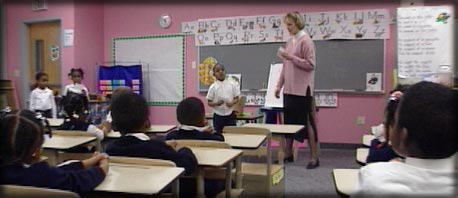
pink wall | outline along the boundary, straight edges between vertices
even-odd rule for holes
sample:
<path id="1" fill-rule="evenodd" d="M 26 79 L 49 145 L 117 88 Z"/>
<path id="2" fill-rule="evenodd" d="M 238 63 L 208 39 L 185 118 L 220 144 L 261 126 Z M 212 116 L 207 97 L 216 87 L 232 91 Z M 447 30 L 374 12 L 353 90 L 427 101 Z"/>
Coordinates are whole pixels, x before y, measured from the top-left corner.
<path id="1" fill-rule="evenodd" d="M 97 63 L 103 63 L 103 52 L 104 48 L 103 43 L 103 4 L 99 3 L 90 3 L 83 1 L 84 2 L 75 4 L 75 37 L 74 44 L 75 56 L 75 63 L 70 67 L 80 67 L 84 69 L 85 73 L 85 78 L 83 82 L 87 87 L 91 93 L 96 92 L 97 67 Z M 67 74 L 70 70 L 65 70 Z"/>
<path id="2" fill-rule="evenodd" d="M 205 18 L 274 14 L 281 14 L 291 11 L 308 12 L 387 8 L 392 14 L 399 3 L 391 1 L 387 3 L 374 4 L 370 2 L 364 3 L 336 3 L 332 4 L 308 3 L 293 3 L 289 4 L 271 3 L 244 3 L 242 7 L 239 3 L 199 4 L 192 3 L 186 4 L 149 4 L 145 3 L 139 4 L 105 4 L 105 21 L 104 25 L 105 31 L 105 59 L 110 60 L 110 49 L 112 38 L 126 36 L 172 34 L 180 31 L 182 21 L 190 21 Z M 318 115 L 319 123 L 319 134 L 322 142 L 339 143 L 359 143 L 363 133 L 365 133 L 371 125 L 380 124 L 383 113 L 385 95 L 361 95 L 339 94 L 339 108 L 321 108 Z M 204 99 L 204 95 L 197 91 L 197 71 L 191 67 L 193 61 L 197 61 L 197 50 L 194 44 L 193 36 L 187 36 L 186 55 L 186 96 L 197 96 Z M 393 38 L 386 41 L 385 74 L 386 74 L 384 87 L 391 88 L 391 72 L 395 64 L 395 42 Z M 151 119 L 153 123 L 175 123 L 175 107 L 164 107 L 151 107 Z M 164 13 L 171 14 L 173 21 L 171 27 L 167 29 L 161 29 L 157 24 L 157 18 Z M 366 116 L 366 124 L 359 126 L 354 123 L 357 116 Z M 247 107 L 245 111 L 257 111 L 258 107 Z M 395 32 L 395 26 L 392 24 L 392 36 Z"/>

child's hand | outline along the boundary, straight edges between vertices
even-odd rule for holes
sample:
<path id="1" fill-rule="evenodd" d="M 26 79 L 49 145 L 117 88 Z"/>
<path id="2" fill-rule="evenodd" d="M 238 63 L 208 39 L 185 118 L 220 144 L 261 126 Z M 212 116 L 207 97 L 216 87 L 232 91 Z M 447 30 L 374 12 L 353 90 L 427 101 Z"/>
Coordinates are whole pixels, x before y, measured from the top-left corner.
<path id="1" fill-rule="evenodd" d="M 169 140 L 165 141 L 166 144 L 175 150 L 176 150 L 177 146 L 177 142 L 174 140 Z"/>
<path id="2" fill-rule="evenodd" d="M 236 104 L 233 102 L 226 102 L 226 106 L 228 107 L 232 107 Z"/>
<path id="3" fill-rule="evenodd" d="M 99 166 L 104 172 L 106 176 L 109 170 L 109 160 L 110 159 L 106 158 L 99 161 Z"/>
<path id="4" fill-rule="evenodd" d="M 88 168 L 97 165 L 101 161 L 108 158 L 109 157 L 105 154 L 102 154 L 97 152 L 95 153 L 94 153 L 92 157 L 84 160 L 82 160 L 82 163 L 84 168 Z"/>
<path id="5" fill-rule="evenodd" d="M 213 128 L 210 126 L 206 127 L 202 132 L 209 133 L 213 133 Z"/>
<path id="6" fill-rule="evenodd" d="M 224 100 L 219 100 L 216 104 L 216 106 L 220 106 L 220 105 L 224 104 Z"/>

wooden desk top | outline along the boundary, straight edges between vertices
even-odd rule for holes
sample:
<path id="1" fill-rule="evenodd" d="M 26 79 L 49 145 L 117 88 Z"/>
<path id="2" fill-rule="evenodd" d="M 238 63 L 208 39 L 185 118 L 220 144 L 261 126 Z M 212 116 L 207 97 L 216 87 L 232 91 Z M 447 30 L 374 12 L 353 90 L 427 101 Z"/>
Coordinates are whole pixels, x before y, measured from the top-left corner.
<path id="1" fill-rule="evenodd" d="M 356 151 L 356 158 L 357 162 L 358 162 L 363 165 L 367 164 L 366 163 L 366 160 L 369 153 L 369 149 L 367 148 L 357 148 Z"/>
<path id="2" fill-rule="evenodd" d="M 145 132 L 148 133 L 166 133 L 176 128 L 178 126 L 174 125 L 151 125 L 150 129 L 147 131 Z M 120 132 L 118 131 L 113 131 L 113 130 L 108 133 L 107 133 L 106 137 L 111 138 L 120 138 L 121 136 Z"/>
<path id="3" fill-rule="evenodd" d="M 293 134 L 297 132 L 304 127 L 304 125 L 300 125 L 284 124 L 270 124 L 252 123 L 248 123 L 243 125 L 245 127 L 256 127 L 265 128 L 270 130 L 272 134 Z"/>
<path id="4" fill-rule="evenodd" d="M 151 195 L 161 193 L 164 189 L 167 186 L 180 176 L 184 172 L 184 168 L 179 167 L 159 166 L 146 166 L 122 164 L 110 163 L 109 171 L 106 177 L 102 183 L 95 188 L 96 191 L 100 191 L 119 192 L 137 194 L 147 194 Z"/>
<path id="5" fill-rule="evenodd" d="M 232 146 L 233 148 L 242 149 L 257 149 L 263 143 L 267 136 L 263 135 L 247 134 L 227 133 L 223 133 L 224 139 L 225 137 L 225 142 Z"/>
<path id="6" fill-rule="evenodd" d="M 62 125 L 64 121 L 64 119 L 62 118 L 47 118 L 48 121 L 50 126 L 52 127 L 56 127 Z"/>
<path id="7" fill-rule="evenodd" d="M 365 134 L 364 136 L 363 134 L 362 142 L 364 146 L 368 146 L 369 148 L 371 141 L 376 137 L 373 135 L 369 134 Z"/>
<path id="8" fill-rule="evenodd" d="M 358 176 L 359 169 L 333 169 L 333 176 L 335 185 L 338 192 L 343 194 L 346 195 L 351 195 L 355 189 L 358 182 L 359 181 Z"/>
<path id="9" fill-rule="evenodd" d="M 83 136 L 57 135 L 53 135 L 52 138 L 45 138 L 44 145 L 43 143 L 43 148 L 47 149 L 51 149 L 64 150 L 69 149 L 88 143 L 96 140 L 98 138 L 89 136 Z"/>
<path id="10" fill-rule="evenodd" d="M 242 154 L 242 151 L 237 149 L 228 149 L 208 147 L 190 147 L 191 151 L 192 150 L 196 157 L 198 161 L 198 165 L 201 166 L 213 166 L 218 167 L 223 166 L 234 159 Z"/>

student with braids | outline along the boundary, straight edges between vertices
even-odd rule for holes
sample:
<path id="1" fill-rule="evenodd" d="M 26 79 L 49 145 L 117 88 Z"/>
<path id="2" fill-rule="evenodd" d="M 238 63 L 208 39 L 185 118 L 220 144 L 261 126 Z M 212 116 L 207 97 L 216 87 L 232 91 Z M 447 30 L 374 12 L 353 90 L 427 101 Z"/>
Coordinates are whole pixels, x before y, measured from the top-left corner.
<path id="1" fill-rule="evenodd" d="M 8 113 L 0 118 L 0 184 L 4 184 L 29 186 L 67 190 L 82 194 L 91 191 L 103 181 L 108 171 L 108 160 L 105 155 L 96 153 L 91 158 L 80 161 L 69 161 L 56 167 L 51 167 L 44 161 L 39 162 L 40 157 L 41 147 L 44 142 L 44 131 L 42 123 L 36 118 L 36 114 L 29 110 L 21 110 Z"/>

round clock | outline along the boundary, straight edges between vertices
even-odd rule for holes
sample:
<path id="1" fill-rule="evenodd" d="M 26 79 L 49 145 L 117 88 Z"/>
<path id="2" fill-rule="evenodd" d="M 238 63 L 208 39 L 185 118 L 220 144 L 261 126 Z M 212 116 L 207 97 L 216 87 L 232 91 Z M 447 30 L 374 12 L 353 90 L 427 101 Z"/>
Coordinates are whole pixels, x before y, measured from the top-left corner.
<path id="1" fill-rule="evenodd" d="M 172 20 L 170 15 L 166 14 L 164 14 L 160 16 L 159 19 L 159 24 L 161 28 L 168 28 L 171 24 Z"/>

